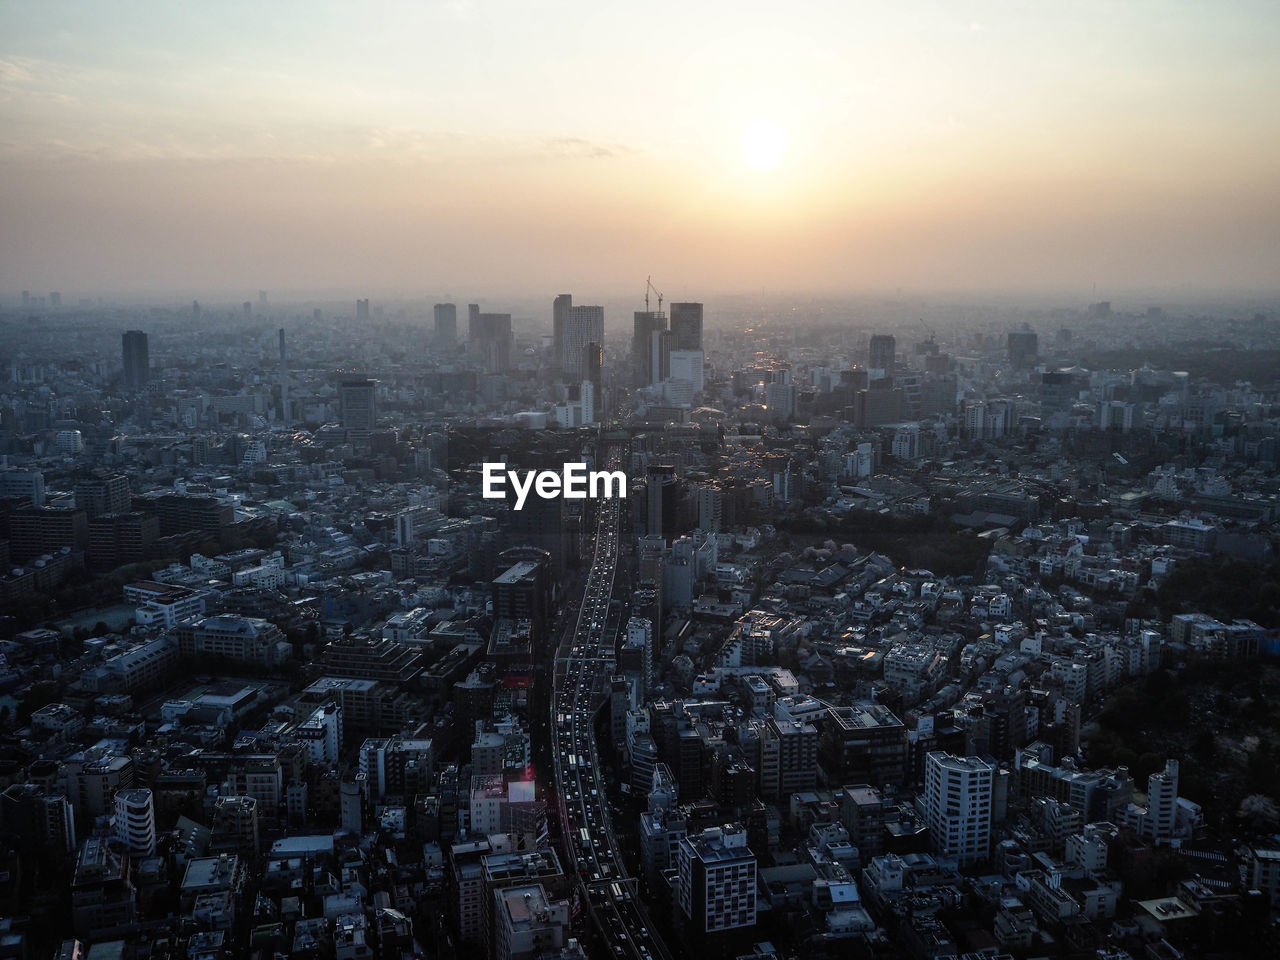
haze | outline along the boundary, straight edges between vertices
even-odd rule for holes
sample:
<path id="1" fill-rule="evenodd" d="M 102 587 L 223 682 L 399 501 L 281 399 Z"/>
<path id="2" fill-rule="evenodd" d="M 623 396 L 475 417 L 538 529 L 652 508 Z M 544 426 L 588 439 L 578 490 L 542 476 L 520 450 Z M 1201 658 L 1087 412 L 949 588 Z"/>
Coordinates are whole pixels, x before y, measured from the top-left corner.
<path id="1" fill-rule="evenodd" d="M 0 288 L 191 294 L 252 289 L 394 293 L 543 289 L 635 290 L 651 272 L 670 290 L 857 289 L 1065 291 L 1148 289 L 1271 291 L 1280 254 L 1280 19 L 1270 3 L 907 4 L 873 13 L 838 4 L 650 3 L 229 4 L 5 4 L 0 25 Z M 782 134 L 744 152 L 743 139 L 761 128 Z"/>

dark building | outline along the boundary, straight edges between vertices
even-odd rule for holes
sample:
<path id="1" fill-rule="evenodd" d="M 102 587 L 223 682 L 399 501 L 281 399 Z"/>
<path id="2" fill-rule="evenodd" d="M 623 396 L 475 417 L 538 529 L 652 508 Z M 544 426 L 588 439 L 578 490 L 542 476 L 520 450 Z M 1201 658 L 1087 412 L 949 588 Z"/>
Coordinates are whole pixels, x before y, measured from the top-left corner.
<path id="1" fill-rule="evenodd" d="M 1038 358 L 1038 336 L 1035 332 L 1027 330 L 1009 332 L 1007 336 L 1007 346 L 1008 358 L 1011 365 L 1019 368 L 1028 367 L 1034 365 Z"/>
<path id="2" fill-rule="evenodd" d="M 600 342 L 588 342 L 583 348 L 583 380 L 589 381 L 594 385 L 597 410 L 597 416 L 600 407 L 603 387 L 603 349 Z"/>
<path id="3" fill-rule="evenodd" d="M 53 554 L 65 546 L 74 552 L 83 553 L 88 546 L 88 516 L 81 509 L 46 506 L 16 510 L 9 517 L 10 556 L 13 562 L 23 563 L 46 554 Z"/>
<path id="4" fill-rule="evenodd" d="M 159 519 L 161 536 L 165 537 L 190 531 L 198 531 L 215 533 L 234 522 L 234 509 L 231 505 L 222 503 L 216 497 L 204 495 L 176 493 L 168 493 L 160 495 L 135 498 L 133 504 L 137 510 L 155 514 Z"/>
<path id="5" fill-rule="evenodd" d="M 517 560 L 490 583 L 494 617 L 516 621 L 529 620 L 532 639 L 536 645 L 545 639 L 551 621 L 552 583 L 551 559 L 549 554 L 539 551 L 540 556 Z M 504 556 L 523 551 L 507 551 Z"/>
<path id="6" fill-rule="evenodd" d="M 356 321 L 368 321 L 370 316 L 369 299 L 356 299 Z"/>
<path id="7" fill-rule="evenodd" d="M 90 519 L 106 514 L 127 512 L 130 508 L 131 498 L 129 479 L 125 476 L 117 474 L 109 476 L 77 481 L 73 487 L 76 508 L 84 510 Z"/>
<path id="8" fill-rule="evenodd" d="M 819 719 L 819 761 L 829 783 L 867 783 L 879 787 L 886 785 L 900 786 L 904 783 L 908 757 L 908 732 L 902 721 L 883 705 L 862 704 L 830 708 Z"/>
<path id="9" fill-rule="evenodd" d="M 896 340 L 894 336 L 890 335 L 878 334 L 870 337 L 870 345 L 869 368 L 883 370 L 885 378 L 891 381 L 895 374 Z"/>
<path id="10" fill-rule="evenodd" d="M 151 548 L 160 535 L 160 520 L 156 515 L 137 511 L 117 513 L 107 513 L 90 519 L 88 527 L 88 562 L 94 569 L 107 570 L 126 564 L 139 562 L 149 557 Z"/>
<path id="11" fill-rule="evenodd" d="M 348 438 L 357 441 L 369 441 L 376 424 L 377 414 L 376 393 L 377 381 L 366 378 L 341 381 L 339 390 L 341 426 L 348 432 Z"/>
<path id="12" fill-rule="evenodd" d="M 434 337 L 437 343 L 452 344 L 457 341 L 457 311 L 456 304 L 450 303 L 438 303 L 433 306 L 434 322 Z"/>
<path id="13" fill-rule="evenodd" d="M 703 349 L 703 304 L 695 302 L 670 303 L 670 327 L 674 340 L 672 349 L 680 351 Z"/>
<path id="14" fill-rule="evenodd" d="M 667 329 L 667 319 L 664 313 L 656 312 L 639 312 L 634 312 L 634 323 L 631 355 L 633 370 L 633 381 L 635 386 L 646 386 L 654 382 L 652 375 L 652 362 L 654 334 Z"/>
<path id="15" fill-rule="evenodd" d="M 670 464 L 650 464 L 646 472 L 645 488 L 646 504 L 646 534 L 652 536 L 661 536 L 665 539 L 670 539 L 677 531 L 679 506 L 678 497 L 678 486 L 675 467 Z"/>
<path id="16" fill-rule="evenodd" d="M 122 339 L 122 351 L 124 378 L 124 384 L 127 389 L 139 390 L 145 387 L 150 378 L 148 338 L 145 332 L 133 330 L 124 332 Z"/>
<path id="17" fill-rule="evenodd" d="M 559 294 L 553 302 L 552 363 L 563 373 L 561 368 L 564 346 L 564 336 L 569 310 L 572 305 L 572 296 L 568 294 Z"/>
<path id="18" fill-rule="evenodd" d="M 469 304 L 468 343 L 470 351 L 475 355 L 485 373 L 502 373 L 510 370 L 513 341 L 511 317 L 510 313 L 480 313 L 478 304 Z"/>

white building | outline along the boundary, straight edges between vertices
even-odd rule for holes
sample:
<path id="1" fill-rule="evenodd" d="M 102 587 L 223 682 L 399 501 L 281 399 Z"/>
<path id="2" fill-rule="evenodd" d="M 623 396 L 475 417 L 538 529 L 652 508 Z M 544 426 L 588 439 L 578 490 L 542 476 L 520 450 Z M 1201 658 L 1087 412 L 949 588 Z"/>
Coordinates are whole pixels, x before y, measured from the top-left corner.
<path id="1" fill-rule="evenodd" d="M 939 855 L 952 858 L 961 866 L 986 861 L 989 856 L 994 794 L 995 765 L 976 757 L 959 757 L 940 751 L 932 751 L 926 757 L 925 774 L 924 811 L 934 849 Z"/>
<path id="2" fill-rule="evenodd" d="M 327 704 L 316 709 L 297 729 L 297 735 L 305 743 L 309 761 L 315 765 L 332 766 L 338 763 L 342 740 L 342 711 L 340 706 L 333 704 Z"/>
<path id="3" fill-rule="evenodd" d="M 708 829 L 681 839 L 678 846 L 676 896 L 678 905 L 691 924 L 701 933 L 712 933 L 755 925 L 757 902 L 756 857 L 747 844 L 745 828 L 738 824 Z"/>
<path id="4" fill-rule="evenodd" d="M 114 802 L 115 811 L 114 825 L 116 837 L 125 844 L 132 858 L 152 856 L 156 853 L 156 827 L 153 794 L 149 788 L 120 789 L 115 795 Z"/>

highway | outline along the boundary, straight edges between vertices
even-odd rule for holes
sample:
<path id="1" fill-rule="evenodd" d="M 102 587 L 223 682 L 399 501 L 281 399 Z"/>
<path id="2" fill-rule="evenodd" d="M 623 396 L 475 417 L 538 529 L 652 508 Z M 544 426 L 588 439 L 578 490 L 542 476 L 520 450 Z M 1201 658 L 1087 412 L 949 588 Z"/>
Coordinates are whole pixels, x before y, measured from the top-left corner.
<path id="1" fill-rule="evenodd" d="M 549 720 L 552 733 L 554 776 L 568 869 L 574 872 L 582 889 L 583 903 L 613 957 L 670 960 L 670 955 L 635 893 L 635 881 L 627 873 L 613 834 L 605 781 L 598 758 L 593 718 L 608 692 L 608 681 L 616 665 L 615 640 L 616 624 L 610 626 L 609 611 L 616 577 L 619 546 L 619 513 L 625 500 L 605 499 L 598 501 L 594 554 L 574 628 L 567 632 L 556 655 Z M 622 467 L 618 450 L 609 451 L 608 470 Z"/>

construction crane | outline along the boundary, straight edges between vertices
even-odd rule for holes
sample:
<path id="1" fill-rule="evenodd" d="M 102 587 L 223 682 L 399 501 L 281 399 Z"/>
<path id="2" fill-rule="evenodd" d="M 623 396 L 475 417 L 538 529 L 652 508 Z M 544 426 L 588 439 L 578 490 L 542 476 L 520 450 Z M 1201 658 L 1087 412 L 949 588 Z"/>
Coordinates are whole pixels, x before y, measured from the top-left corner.
<path id="1" fill-rule="evenodd" d="M 650 290 L 657 296 L 658 313 L 661 313 L 663 298 L 663 294 L 653 286 L 650 274 L 646 281 L 645 303 L 646 313 L 650 312 Z"/>

